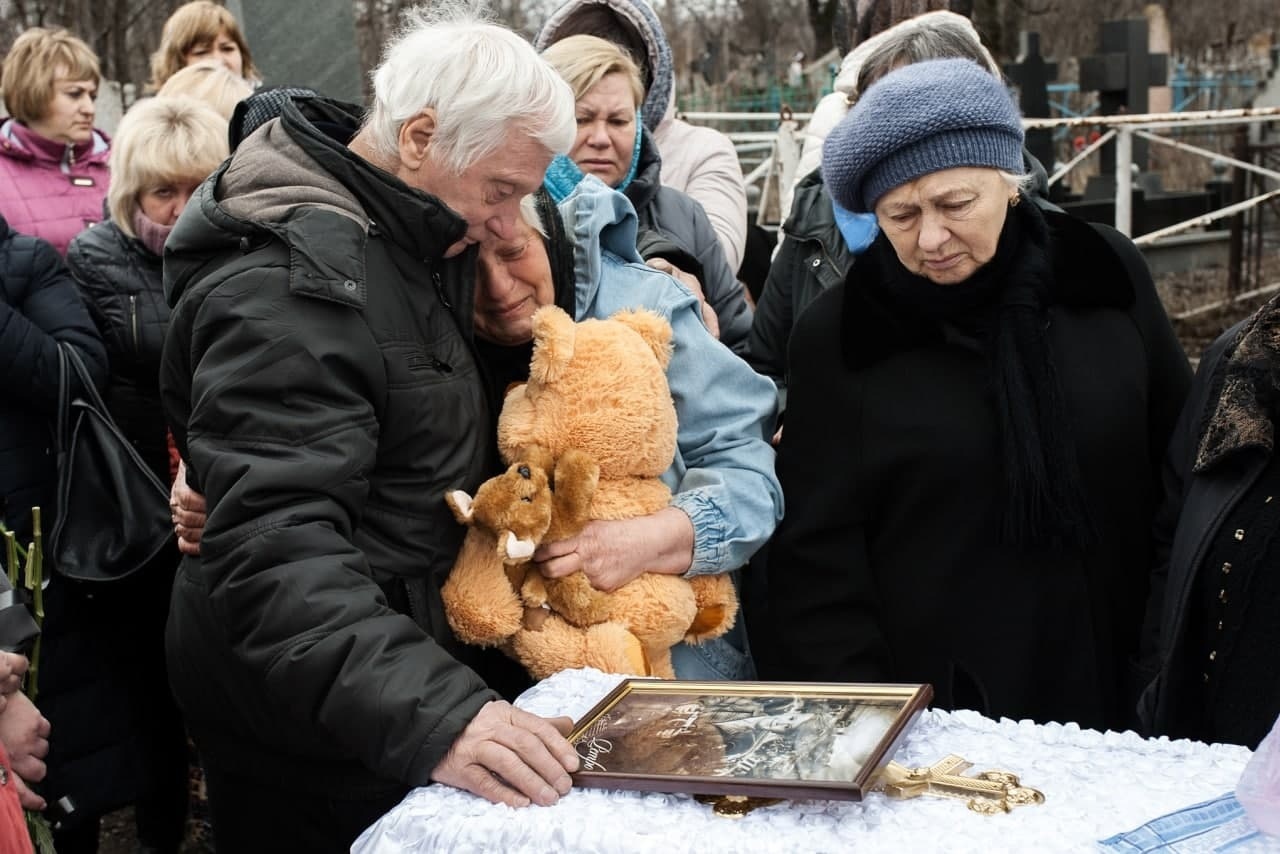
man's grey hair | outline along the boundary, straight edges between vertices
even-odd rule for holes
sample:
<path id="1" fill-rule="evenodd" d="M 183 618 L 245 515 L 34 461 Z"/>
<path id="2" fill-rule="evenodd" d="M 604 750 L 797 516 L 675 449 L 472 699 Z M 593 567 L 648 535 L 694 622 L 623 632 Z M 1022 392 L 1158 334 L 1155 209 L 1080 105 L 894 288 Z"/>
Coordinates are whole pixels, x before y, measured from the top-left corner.
<path id="1" fill-rule="evenodd" d="M 436 111 L 436 129 L 430 145 L 433 156 L 445 168 L 457 175 L 499 147 L 514 127 L 531 135 L 552 154 L 568 153 L 576 134 L 573 94 L 566 83 L 519 35 L 491 21 L 486 13 L 465 2 L 450 0 L 427 8 L 418 7 L 406 13 L 401 29 L 386 48 L 383 61 L 373 73 L 374 101 L 365 124 L 376 151 L 390 158 L 398 155 L 398 135 L 404 123 L 429 107 Z"/>

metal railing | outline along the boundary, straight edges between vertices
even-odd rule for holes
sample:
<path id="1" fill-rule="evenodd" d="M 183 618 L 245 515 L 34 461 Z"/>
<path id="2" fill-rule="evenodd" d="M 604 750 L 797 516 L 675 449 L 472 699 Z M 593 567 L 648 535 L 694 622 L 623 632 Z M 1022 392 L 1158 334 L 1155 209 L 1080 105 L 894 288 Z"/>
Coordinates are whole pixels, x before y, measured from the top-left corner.
<path id="1" fill-rule="evenodd" d="M 1280 185 L 1280 173 L 1216 152 L 1190 145 L 1153 132 L 1176 128 L 1235 126 L 1280 121 L 1280 107 L 1170 113 L 1080 117 L 1049 119 L 1023 119 L 1025 128 L 1092 127 L 1107 127 L 1109 131 L 1049 176 L 1053 185 L 1104 145 L 1114 140 L 1116 146 L 1115 165 L 1115 228 L 1132 237 L 1133 198 L 1133 138 L 1137 137 L 1264 176 Z M 1209 224 L 1220 219 L 1244 212 L 1280 195 L 1278 188 L 1213 211 L 1134 238 L 1136 245 L 1150 245 L 1165 237 Z"/>
<path id="2" fill-rule="evenodd" d="M 1280 121 L 1280 107 L 1107 116 L 1080 116 L 1022 120 L 1026 129 L 1106 128 L 1105 132 L 1050 175 L 1050 186 L 1056 183 L 1108 144 L 1115 143 L 1115 228 L 1132 237 L 1133 209 L 1133 141 L 1136 137 L 1248 171 L 1276 183 L 1277 187 L 1224 207 L 1134 238 L 1136 245 L 1153 245 L 1162 239 L 1251 209 L 1280 196 L 1280 172 L 1160 135 L 1157 130 L 1247 125 Z M 770 200 L 769 181 L 791 183 L 800 149 L 796 141 L 809 114 L 683 112 L 684 119 L 704 124 L 761 122 L 774 125 L 771 130 L 729 132 L 743 163 L 748 185 L 758 189 L 758 199 Z M 757 221 L 765 227 L 776 227 L 788 211 L 778 211 L 768 220 L 764 219 L 765 206 L 758 206 Z"/>

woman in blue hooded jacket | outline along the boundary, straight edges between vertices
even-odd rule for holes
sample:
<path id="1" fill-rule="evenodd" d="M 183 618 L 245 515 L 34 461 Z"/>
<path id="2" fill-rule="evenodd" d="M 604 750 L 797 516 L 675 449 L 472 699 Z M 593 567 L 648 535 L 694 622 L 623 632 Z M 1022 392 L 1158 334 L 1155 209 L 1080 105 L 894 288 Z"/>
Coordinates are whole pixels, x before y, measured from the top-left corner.
<path id="1" fill-rule="evenodd" d="M 674 352 L 667 374 L 678 417 L 677 454 L 663 478 L 673 493 L 671 505 L 653 516 L 630 520 L 593 522 L 577 538 L 543 545 L 535 557 L 544 573 L 559 575 L 582 569 L 599 589 L 614 589 L 645 570 L 690 575 L 727 572 L 741 568 L 770 535 L 782 516 L 781 490 L 773 471 L 773 452 L 767 440 L 775 409 L 773 385 L 713 339 L 701 321 L 697 299 L 674 279 L 643 264 L 636 249 L 636 216 L 628 200 L 588 175 L 557 208 L 543 195 L 539 205 L 527 199 L 524 219 L 510 240 L 491 240 L 481 244 L 475 307 L 475 331 L 483 363 L 488 367 L 495 412 L 506 384 L 527 378 L 532 343 L 531 318 L 538 307 L 554 302 L 578 320 L 608 317 L 623 309 L 646 308 L 672 324 Z M 672 654 L 678 678 L 749 678 L 754 675 L 739 623 L 726 637 L 694 646 L 680 645 Z"/>

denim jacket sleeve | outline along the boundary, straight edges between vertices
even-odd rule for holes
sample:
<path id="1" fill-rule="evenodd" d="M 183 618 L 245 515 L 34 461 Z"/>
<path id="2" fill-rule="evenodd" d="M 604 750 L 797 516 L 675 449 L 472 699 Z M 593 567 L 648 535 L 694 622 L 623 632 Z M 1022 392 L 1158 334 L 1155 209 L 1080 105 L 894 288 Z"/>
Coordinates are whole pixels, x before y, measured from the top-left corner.
<path id="1" fill-rule="evenodd" d="M 687 302 L 671 312 L 674 350 L 667 374 L 678 417 L 677 456 L 664 478 L 673 491 L 672 505 L 686 511 L 694 525 L 694 556 L 688 575 L 711 574 L 738 569 L 764 544 L 782 517 L 783 498 L 774 470 L 774 452 L 766 437 L 774 422 L 777 396 L 771 381 L 759 375 L 708 332 L 702 323 L 695 303 Z"/>

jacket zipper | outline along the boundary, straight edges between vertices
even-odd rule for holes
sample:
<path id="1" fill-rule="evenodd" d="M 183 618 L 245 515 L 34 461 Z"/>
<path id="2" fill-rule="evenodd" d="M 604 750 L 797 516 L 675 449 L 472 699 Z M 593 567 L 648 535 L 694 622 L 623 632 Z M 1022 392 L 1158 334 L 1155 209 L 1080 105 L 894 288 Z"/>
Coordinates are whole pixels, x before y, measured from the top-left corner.
<path id="1" fill-rule="evenodd" d="M 433 282 L 439 298 L 443 304 L 447 309 L 452 310 L 453 306 L 445 294 L 443 287 L 442 279 L 439 272 L 433 269 L 431 274 Z"/>
<path id="2" fill-rule="evenodd" d="M 63 160 L 62 171 L 69 175 L 74 169 L 76 165 L 74 144 L 68 141 Z"/>
<path id="3" fill-rule="evenodd" d="M 137 296 L 132 294 L 129 296 L 130 312 L 130 326 L 135 354 L 139 357 L 141 357 L 138 325 L 137 308 Z"/>

